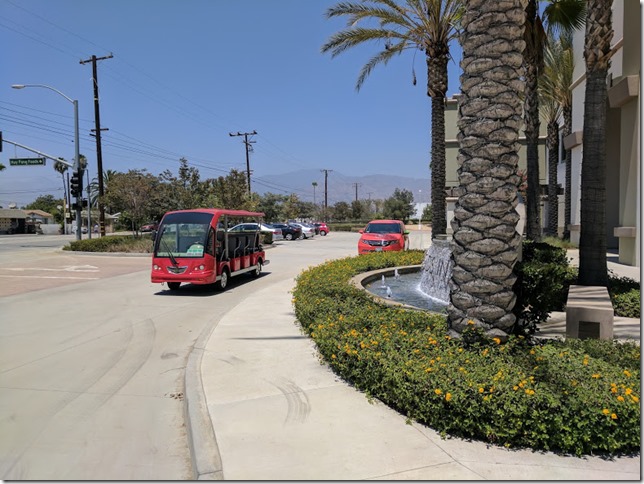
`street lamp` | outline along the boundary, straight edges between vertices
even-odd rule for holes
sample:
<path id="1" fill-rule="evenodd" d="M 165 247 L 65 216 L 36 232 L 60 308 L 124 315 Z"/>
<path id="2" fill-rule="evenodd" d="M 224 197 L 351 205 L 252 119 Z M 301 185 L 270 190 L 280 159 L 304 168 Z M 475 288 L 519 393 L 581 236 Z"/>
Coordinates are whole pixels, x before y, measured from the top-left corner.
<path id="1" fill-rule="evenodd" d="M 39 84 L 15 84 L 10 87 L 17 89 L 22 89 L 28 87 L 38 87 L 51 90 L 59 94 L 73 104 L 74 108 L 75 131 L 74 135 L 75 139 L 75 158 L 73 168 L 78 175 L 82 181 L 82 170 L 80 166 L 79 149 L 79 129 L 78 106 L 78 100 L 73 100 L 60 91 L 50 86 Z M 76 239 L 81 241 L 81 209 L 82 193 L 76 195 Z"/>
<path id="2" fill-rule="evenodd" d="M 418 202 L 419 212 L 418 226 L 418 230 L 421 231 L 421 223 L 422 215 L 421 200 L 421 196 L 422 190 L 419 189 L 419 197 Z"/>

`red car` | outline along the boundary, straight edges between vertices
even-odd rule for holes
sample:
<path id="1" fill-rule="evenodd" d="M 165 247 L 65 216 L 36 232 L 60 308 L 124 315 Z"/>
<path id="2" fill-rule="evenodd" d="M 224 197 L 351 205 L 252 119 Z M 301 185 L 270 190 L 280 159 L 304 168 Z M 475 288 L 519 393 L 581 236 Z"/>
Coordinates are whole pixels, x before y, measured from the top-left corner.
<path id="1" fill-rule="evenodd" d="M 364 229 L 359 231 L 361 235 L 358 244 L 358 253 L 361 254 L 372 252 L 408 250 L 409 245 L 408 236 L 409 232 L 405 230 L 404 222 L 397 220 L 372 220 Z"/>
<path id="2" fill-rule="evenodd" d="M 315 226 L 318 230 L 320 235 L 325 236 L 329 233 L 329 229 L 326 223 L 322 222 L 321 222 L 314 223 Z"/>

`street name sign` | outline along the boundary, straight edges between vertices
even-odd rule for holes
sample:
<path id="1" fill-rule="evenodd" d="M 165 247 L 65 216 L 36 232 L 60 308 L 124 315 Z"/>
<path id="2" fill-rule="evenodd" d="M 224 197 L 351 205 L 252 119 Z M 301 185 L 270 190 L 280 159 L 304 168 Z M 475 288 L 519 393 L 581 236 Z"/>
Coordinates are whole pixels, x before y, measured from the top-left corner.
<path id="1" fill-rule="evenodd" d="M 40 157 L 38 158 L 10 158 L 9 160 L 11 166 L 24 166 L 41 165 L 45 165 L 45 157 Z"/>

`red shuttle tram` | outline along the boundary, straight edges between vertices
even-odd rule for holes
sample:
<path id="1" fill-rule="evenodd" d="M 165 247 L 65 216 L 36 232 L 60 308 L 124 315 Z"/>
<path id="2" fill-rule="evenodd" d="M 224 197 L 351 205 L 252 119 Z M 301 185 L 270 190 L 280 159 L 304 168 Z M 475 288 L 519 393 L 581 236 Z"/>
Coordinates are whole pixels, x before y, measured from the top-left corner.
<path id="1" fill-rule="evenodd" d="M 238 210 L 214 209 L 194 209 L 168 212 L 163 216 L 155 237 L 151 277 L 151 283 L 166 283 L 171 290 L 179 289 L 181 283 L 204 284 L 216 284 L 219 289 L 225 289 L 231 277 L 247 273 L 256 277 L 260 275 L 263 266 L 268 264 L 261 242 L 259 223 L 265 214 Z M 239 224 L 252 222 L 258 229 L 241 232 L 228 232 L 229 228 Z"/>

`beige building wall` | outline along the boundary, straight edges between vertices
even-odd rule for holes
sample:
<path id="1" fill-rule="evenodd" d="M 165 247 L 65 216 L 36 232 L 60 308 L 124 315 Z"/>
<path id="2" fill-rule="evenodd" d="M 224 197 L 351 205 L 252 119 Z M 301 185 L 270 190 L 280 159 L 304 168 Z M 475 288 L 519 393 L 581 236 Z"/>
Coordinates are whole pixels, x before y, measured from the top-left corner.
<path id="1" fill-rule="evenodd" d="M 613 53 L 608 81 L 607 134 L 606 221 L 607 247 L 619 249 L 619 262 L 640 267 L 640 206 L 641 202 L 640 193 L 640 96 L 641 40 L 640 3 L 629 0 L 614 0 L 613 5 Z M 582 141 L 585 85 L 585 65 L 583 55 L 584 31 L 575 32 L 573 43 L 575 51 L 576 66 L 573 86 L 573 134 L 567 140 L 567 147 L 571 148 L 573 165 L 571 239 L 575 243 L 579 243 L 580 231 L 580 190 L 583 161 Z"/>

